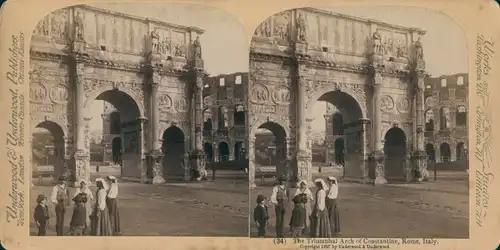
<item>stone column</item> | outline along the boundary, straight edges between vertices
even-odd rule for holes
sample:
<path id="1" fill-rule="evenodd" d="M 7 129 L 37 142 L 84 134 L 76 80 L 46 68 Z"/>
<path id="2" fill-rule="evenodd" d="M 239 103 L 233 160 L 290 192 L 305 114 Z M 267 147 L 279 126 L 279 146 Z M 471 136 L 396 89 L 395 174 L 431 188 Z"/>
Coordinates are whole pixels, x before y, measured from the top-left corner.
<path id="1" fill-rule="evenodd" d="M 296 80 L 297 84 L 296 107 L 296 139 L 297 137 L 296 156 L 295 154 L 296 159 L 297 175 L 292 181 L 299 182 L 297 181 L 304 180 L 311 181 L 312 157 L 310 153 L 307 149 L 307 120 L 306 109 L 307 101 L 306 90 L 308 82 L 306 75 L 306 66 L 298 64 L 297 67 L 297 76 Z"/>
<path id="2" fill-rule="evenodd" d="M 425 139 L 424 130 L 425 124 L 424 109 L 425 111 L 424 102 L 424 88 L 425 90 L 424 81 L 424 76 L 426 75 L 416 72 L 415 71 L 413 82 L 415 98 L 414 97 L 415 102 L 414 104 L 416 117 L 415 118 L 416 128 L 414 136 L 414 150 L 412 160 L 414 166 L 413 168 L 419 170 L 420 174 L 418 181 L 427 180 L 428 176 L 427 165 L 427 155 L 425 151 L 424 143 Z"/>
<path id="3" fill-rule="evenodd" d="M 381 116 L 381 88 L 383 84 L 383 78 L 381 73 L 376 70 L 373 77 L 373 97 L 372 101 L 373 111 L 373 130 L 374 144 L 373 142 L 374 149 L 372 155 L 374 161 L 375 173 L 375 183 L 376 185 L 388 183 L 385 177 L 385 155 L 383 151 L 381 133 L 381 125 L 382 121 Z"/>
<path id="4" fill-rule="evenodd" d="M 193 95 L 194 95 L 194 118 L 195 136 L 193 148 L 194 149 L 191 155 L 191 167 L 196 169 L 199 171 L 205 170 L 206 165 L 206 161 L 205 154 L 203 147 L 203 129 L 202 131 L 203 123 L 203 78 L 205 74 L 204 70 L 200 68 L 195 68 L 193 73 L 194 73 L 195 79 Z"/>
<path id="5" fill-rule="evenodd" d="M 158 104 L 159 102 L 158 90 L 160 85 L 161 79 L 159 72 L 153 71 L 151 76 L 149 79 L 149 83 L 150 91 L 149 100 L 151 127 L 150 135 L 151 145 L 148 164 L 153 173 L 153 177 L 152 184 L 160 184 L 165 183 L 165 180 L 163 170 L 163 153 L 161 149 L 161 144 L 159 132 L 159 127 L 160 123 L 159 119 L 160 117 Z M 143 177 L 141 173 L 141 182 L 147 182 L 147 176 Z"/>
<path id="6" fill-rule="evenodd" d="M 257 187 L 255 181 L 255 138 L 256 140 L 255 136 L 252 136 L 248 138 L 248 149 L 247 151 L 249 163 L 248 171 L 249 179 L 249 183 L 250 189 L 254 189 Z"/>
<path id="7" fill-rule="evenodd" d="M 90 181 L 90 159 L 89 144 L 86 137 L 87 136 L 86 125 L 89 119 L 85 118 L 84 105 L 85 101 L 84 78 L 84 60 L 78 55 L 76 56 L 75 83 L 75 107 L 74 111 L 75 115 L 75 126 L 76 134 L 74 159 L 75 161 L 74 184 L 78 186 L 81 181 Z"/>

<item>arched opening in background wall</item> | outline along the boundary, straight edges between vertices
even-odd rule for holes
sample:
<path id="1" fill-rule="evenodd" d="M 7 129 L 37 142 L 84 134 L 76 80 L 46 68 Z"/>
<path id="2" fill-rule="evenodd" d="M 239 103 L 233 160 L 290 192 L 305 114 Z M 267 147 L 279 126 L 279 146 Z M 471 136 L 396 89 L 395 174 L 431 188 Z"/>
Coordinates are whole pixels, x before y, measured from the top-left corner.
<path id="1" fill-rule="evenodd" d="M 228 127 L 228 111 L 227 107 L 223 106 L 221 106 L 220 108 L 219 106 L 218 123 L 218 129 L 227 129 Z"/>
<path id="2" fill-rule="evenodd" d="M 213 160 L 213 147 L 211 143 L 205 142 L 204 145 L 204 150 L 206 157 L 207 162 L 209 163 L 213 162 L 214 158 Z"/>
<path id="3" fill-rule="evenodd" d="M 456 159 L 457 161 L 466 160 L 468 158 L 466 154 L 465 146 L 464 142 L 459 142 L 456 146 Z"/>
<path id="4" fill-rule="evenodd" d="M 235 159 L 238 160 L 243 159 L 245 158 L 243 148 L 243 142 L 239 141 L 237 141 L 234 146 L 235 147 L 234 149 Z"/>
<path id="5" fill-rule="evenodd" d="M 435 152 L 434 145 L 429 143 L 427 145 L 426 143 L 425 150 L 428 157 L 428 161 L 431 163 L 435 163 L 436 159 L 435 156 Z"/>
<path id="6" fill-rule="evenodd" d="M 337 113 L 334 113 L 332 118 L 333 122 L 333 135 L 343 135 L 344 131 L 343 130 L 344 123 L 342 114 L 339 112 L 335 112 Z"/>
<path id="7" fill-rule="evenodd" d="M 466 126 L 467 124 L 467 111 L 465 106 L 459 106 L 457 107 L 456 116 L 456 125 L 459 126 Z"/>
<path id="8" fill-rule="evenodd" d="M 344 165 L 344 139 L 342 138 L 337 138 L 334 143 L 335 151 L 335 163 L 338 165 Z"/>
<path id="9" fill-rule="evenodd" d="M 245 113 L 244 106 L 242 105 L 237 105 L 235 106 L 234 119 L 234 124 L 237 125 L 245 125 Z"/>
<path id="10" fill-rule="evenodd" d="M 229 156 L 230 152 L 229 151 L 229 147 L 227 143 L 225 142 L 220 142 L 218 146 L 219 156 L 219 162 L 224 162 L 229 161 Z"/>
<path id="11" fill-rule="evenodd" d="M 442 143 L 440 146 L 441 163 L 442 162 L 450 162 L 451 158 L 451 152 L 450 145 L 447 143 Z"/>
<path id="12" fill-rule="evenodd" d="M 434 119 L 434 114 L 433 110 L 427 110 L 425 113 L 425 131 L 434 131 L 434 123 L 435 117 Z"/>

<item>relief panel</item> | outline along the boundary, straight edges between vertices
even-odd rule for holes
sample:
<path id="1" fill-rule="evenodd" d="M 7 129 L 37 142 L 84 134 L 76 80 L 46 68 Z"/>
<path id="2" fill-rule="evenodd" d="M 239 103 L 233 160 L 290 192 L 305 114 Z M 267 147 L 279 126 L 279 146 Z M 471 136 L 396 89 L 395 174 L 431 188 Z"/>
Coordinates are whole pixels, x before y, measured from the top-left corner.
<path id="1" fill-rule="evenodd" d="M 272 17 L 272 36 L 279 39 L 288 40 L 290 33 L 290 20 L 291 14 L 290 16 L 291 11 L 284 11 L 277 14 Z"/>
<path id="2" fill-rule="evenodd" d="M 176 57 L 185 57 L 186 55 L 186 36 L 184 32 L 174 31 L 173 30 L 171 34 L 172 44 L 172 55 Z"/>
<path id="3" fill-rule="evenodd" d="M 306 26 L 307 34 L 306 41 L 314 45 L 319 45 L 319 16 L 316 14 L 312 13 L 304 12 L 304 17 L 306 22 Z"/>
<path id="4" fill-rule="evenodd" d="M 97 31 L 98 25 L 96 17 L 97 17 L 96 13 L 87 11 L 80 11 L 84 20 L 83 25 L 85 26 L 83 27 L 84 33 L 84 38 L 86 42 L 93 45 L 97 45 L 98 43 Z"/>
<path id="5" fill-rule="evenodd" d="M 50 14 L 50 31 L 51 37 L 55 39 L 56 42 L 59 42 L 65 44 L 68 42 L 69 35 L 69 9 L 65 8 L 66 9 L 60 9 L 55 11 Z"/>

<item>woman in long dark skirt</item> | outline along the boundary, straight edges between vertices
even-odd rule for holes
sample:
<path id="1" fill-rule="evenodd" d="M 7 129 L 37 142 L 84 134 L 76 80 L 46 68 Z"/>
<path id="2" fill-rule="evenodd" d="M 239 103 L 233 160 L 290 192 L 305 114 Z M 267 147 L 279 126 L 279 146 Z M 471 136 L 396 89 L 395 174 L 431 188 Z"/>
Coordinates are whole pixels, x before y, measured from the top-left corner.
<path id="1" fill-rule="evenodd" d="M 326 199 L 326 205 L 330 222 L 331 230 L 331 231 L 335 236 L 340 234 L 340 222 L 338 204 L 337 200 L 338 194 L 338 182 L 336 178 L 334 177 L 328 177 L 328 180 L 330 187 L 329 187 Z"/>
<path id="2" fill-rule="evenodd" d="M 310 231 L 310 236 L 314 238 L 328 238 L 332 237 L 332 235 L 329 218 L 328 219 L 328 214 L 325 203 L 326 201 L 326 190 L 328 187 L 322 179 L 318 179 L 314 182 L 318 190 L 316 192 L 315 198 L 315 202 L 311 216 Z"/>
<path id="3" fill-rule="evenodd" d="M 117 182 L 116 177 L 112 176 L 108 176 L 108 180 L 110 183 L 110 187 L 107 194 L 106 201 L 109 213 L 110 219 L 111 224 L 113 232 L 114 235 L 118 235 L 121 234 L 120 223 L 120 219 L 117 201 L 118 190 L 118 186 Z"/>
<path id="4" fill-rule="evenodd" d="M 109 213 L 106 205 L 107 187 L 105 180 L 101 178 L 96 178 L 96 184 L 98 189 L 96 193 L 96 201 L 93 212 L 92 216 L 91 225 L 91 236 L 112 236 L 113 234 L 109 217 Z"/>

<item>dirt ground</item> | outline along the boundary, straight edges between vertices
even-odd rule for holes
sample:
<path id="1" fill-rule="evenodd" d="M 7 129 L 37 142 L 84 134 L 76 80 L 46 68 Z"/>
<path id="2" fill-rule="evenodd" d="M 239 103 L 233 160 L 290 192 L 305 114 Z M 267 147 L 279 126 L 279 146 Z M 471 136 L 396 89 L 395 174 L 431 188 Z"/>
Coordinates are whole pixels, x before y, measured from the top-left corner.
<path id="1" fill-rule="evenodd" d="M 121 226 L 124 236 L 231 236 L 248 237 L 248 180 L 240 178 L 218 178 L 215 182 L 209 181 L 197 183 L 176 183 L 160 185 L 151 185 L 120 181 L 118 203 L 121 220 Z M 33 187 L 30 196 L 30 213 L 34 211 L 36 197 L 39 193 L 50 197 L 51 185 Z M 55 214 L 53 204 L 49 204 L 50 220 L 47 235 L 55 235 Z M 69 230 L 69 224 L 73 208 L 69 207 L 65 215 L 65 223 L 67 227 L 65 231 Z M 32 218 L 31 220 L 30 235 L 36 235 L 37 230 Z M 91 187 L 92 191 L 95 192 L 95 187 Z M 70 193 L 74 193 L 73 187 Z M 225 173 L 220 173 L 221 177 Z"/>
<path id="2" fill-rule="evenodd" d="M 340 181 L 339 198 L 340 218 L 342 237 L 404 237 L 419 238 L 423 237 L 444 238 L 469 238 L 469 197 L 467 173 L 463 172 L 440 172 L 437 181 L 430 180 L 421 184 L 390 184 L 382 186 L 344 182 Z M 250 212 L 253 213 L 257 195 L 262 194 L 269 198 L 272 190 L 272 185 L 261 186 L 251 191 L 250 206 Z M 267 230 L 267 235 L 275 238 L 275 214 L 273 204 L 268 204 L 269 208 L 270 224 Z M 342 175 L 338 173 L 319 173 L 314 172 L 314 178 L 323 177 L 330 175 L 336 175 L 338 179 Z M 251 213 L 251 236 L 256 237 L 258 233 Z M 285 230 L 287 233 L 289 219 L 292 211 L 290 206 L 285 215 Z M 266 182 L 272 183 L 272 179 Z M 314 188 L 310 190 L 315 192 Z"/>

